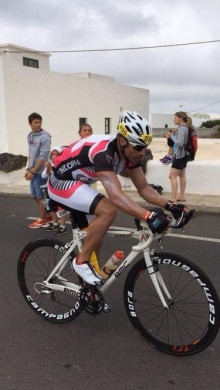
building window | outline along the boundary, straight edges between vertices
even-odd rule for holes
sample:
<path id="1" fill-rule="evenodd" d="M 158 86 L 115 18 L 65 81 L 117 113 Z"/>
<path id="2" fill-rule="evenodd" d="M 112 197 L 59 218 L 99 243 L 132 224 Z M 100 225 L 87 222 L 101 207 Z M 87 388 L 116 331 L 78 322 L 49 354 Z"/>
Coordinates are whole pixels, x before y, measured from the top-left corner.
<path id="1" fill-rule="evenodd" d="M 23 65 L 26 66 L 35 68 L 39 68 L 39 62 L 38 60 L 29 58 L 23 57 Z"/>
<path id="2" fill-rule="evenodd" d="M 110 118 L 105 118 L 105 134 L 110 134 Z"/>
<path id="3" fill-rule="evenodd" d="M 79 128 L 88 121 L 86 119 L 88 118 L 79 118 Z"/>

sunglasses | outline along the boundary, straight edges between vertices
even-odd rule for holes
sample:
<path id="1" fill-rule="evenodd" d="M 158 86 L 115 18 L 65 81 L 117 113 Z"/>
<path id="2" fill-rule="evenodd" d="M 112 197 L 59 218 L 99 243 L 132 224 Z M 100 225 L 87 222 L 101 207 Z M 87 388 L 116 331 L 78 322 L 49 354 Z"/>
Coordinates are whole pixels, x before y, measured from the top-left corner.
<path id="1" fill-rule="evenodd" d="M 137 151 L 141 151 L 147 148 L 147 146 L 138 145 L 134 146 L 132 145 L 135 150 Z"/>

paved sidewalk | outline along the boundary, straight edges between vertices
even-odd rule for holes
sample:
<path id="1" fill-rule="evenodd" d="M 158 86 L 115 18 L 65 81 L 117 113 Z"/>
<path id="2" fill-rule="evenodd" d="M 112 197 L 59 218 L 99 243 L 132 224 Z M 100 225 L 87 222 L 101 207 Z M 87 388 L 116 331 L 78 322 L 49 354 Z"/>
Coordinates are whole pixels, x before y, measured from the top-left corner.
<path id="1" fill-rule="evenodd" d="M 198 212 L 209 213 L 220 213 L 220 196 L 203 195 L 197 194 L 186 194 L 186 201 L 185 203 L 188 207 L 193 208 Z M 4 184 L 4 185 L 0 184 L 0 196 L 11 196 L 26 197 L 30 197 L 29 185 L 8 185 Z M 132 197 L 133 200 L 139 203 L 143 204 L 145 203 L 138 195 L 136 191 L 125 191 L 128 196 Z M 167 199 L 171 198 L 169 193 L 163 193 L 163 196 Z M 99 189 L 101 192 L 100 188 Z"/>

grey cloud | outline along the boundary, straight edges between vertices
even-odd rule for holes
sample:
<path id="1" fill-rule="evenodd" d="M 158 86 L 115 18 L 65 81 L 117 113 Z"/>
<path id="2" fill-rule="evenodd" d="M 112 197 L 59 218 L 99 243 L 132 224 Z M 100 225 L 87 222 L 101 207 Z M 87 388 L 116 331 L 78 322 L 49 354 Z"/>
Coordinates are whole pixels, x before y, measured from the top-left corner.
<path id="1" fill-rule="evenodd" d="M 64 50 L 143 46 L 200 40 L 220 39 L 220 26 L 219 19 L 220 4 L 218 0 L 199 0 L 178 2 L 174 0 L 137 0 L 133 2 L 125 0 L 116 1 L 90 0 L 65 0 L 61 2 L 57 0 L 0 0 L 1 43 L 11 43 L 39 50 Z M 174 100 L 180 101 L 181 95 L 193 104 L 195 99 L 198 104 L 218 100 L 220 80 L 219 68 L 220 56 L 219 44 L 138 51 L 126 51 L 97 53 L 53 54 L 50 60 L 52 71 L 65 72 L 77 72 L 86 71 L 108 75 L 115 78 L 116 82 L 150 89 L 152 107 L 156 107 L 157 103 L 161 110 L 166 110 L 176 104 Z"/>

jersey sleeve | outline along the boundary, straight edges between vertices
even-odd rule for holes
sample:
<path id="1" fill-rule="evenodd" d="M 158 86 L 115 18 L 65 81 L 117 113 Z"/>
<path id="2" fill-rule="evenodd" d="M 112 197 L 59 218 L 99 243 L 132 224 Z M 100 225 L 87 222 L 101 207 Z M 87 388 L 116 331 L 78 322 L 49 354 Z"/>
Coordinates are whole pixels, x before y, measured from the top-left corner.
<path id="1" fill-rule="evenodd" d="M 97 153 L 94 157 L 94 168 L 95 172 L 108 171 L 112 171 L 114 170 L 113 157 L 105 151 L 104 151 Z"/>

